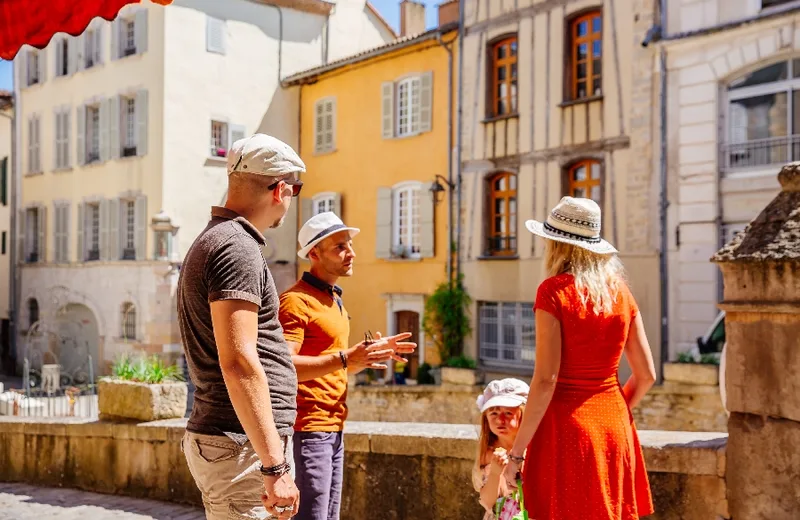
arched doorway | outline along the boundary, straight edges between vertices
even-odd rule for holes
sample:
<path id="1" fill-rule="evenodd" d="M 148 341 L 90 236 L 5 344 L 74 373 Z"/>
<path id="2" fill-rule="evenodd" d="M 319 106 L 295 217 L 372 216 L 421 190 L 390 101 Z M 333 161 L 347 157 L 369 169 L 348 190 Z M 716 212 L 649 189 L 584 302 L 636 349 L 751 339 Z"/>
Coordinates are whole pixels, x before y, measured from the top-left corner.
<path id="1" fill-rule="evenodd" d="M 92 375 L 95 380 L 98 376 L 99 356 L 99 332 L 97 320 L 93 312 L 84 304 L 70 303 L 60 309 L 56 318 L 57 343 L 54 348 L 56 354 L 62 367 L 62 373 L 69 375 L 76 384 L 88 383 Z M 91 372 L 89 368 L 91 362 Z"/>

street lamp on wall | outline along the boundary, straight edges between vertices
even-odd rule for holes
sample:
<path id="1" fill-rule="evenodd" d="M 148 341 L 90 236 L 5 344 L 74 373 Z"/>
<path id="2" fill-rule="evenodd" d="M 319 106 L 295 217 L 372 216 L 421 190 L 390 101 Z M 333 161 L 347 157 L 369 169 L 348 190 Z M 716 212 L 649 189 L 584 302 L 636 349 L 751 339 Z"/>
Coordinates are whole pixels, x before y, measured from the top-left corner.
<path id="1" fill-rule="evenodd" d="M 436 173 L 434 180 L 431 185 L 429 189 L 431 193 L 433 198 L 434 204 L 438 204 L 439 200 L 439 195 L 446 191 L 446 186 L 452 191 L 455 187 L 455 185 L 442 176 Z"/>

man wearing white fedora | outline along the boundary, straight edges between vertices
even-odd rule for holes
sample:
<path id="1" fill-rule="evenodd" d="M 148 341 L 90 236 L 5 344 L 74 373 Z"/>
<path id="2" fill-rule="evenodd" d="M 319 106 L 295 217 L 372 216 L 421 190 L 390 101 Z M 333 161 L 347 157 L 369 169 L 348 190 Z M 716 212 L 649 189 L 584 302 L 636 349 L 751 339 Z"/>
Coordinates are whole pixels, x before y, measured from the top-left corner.
<path id="1" fill-rule="evenodd" d="M 263 133 L 235 141 L 228 155 L 228 196 L 224 207 L 212 207 L 210 221 L 191 246 L 184 260 L 178 285 L 177 304 L 182 341 L 191 379 L 196 387 L 193 404 L 182 445 L 189 469 L 202 495 L 207 518 L 213 520 L 235 518 L 289 518 L 297 511 L 298 491 L 292 477 L 291 443 L 296 413 L 297 376 L 278 320 L 279 302 L 276 287 L 260 249 L 266 242 L 261 230 L 277 227 L 282 223 L 293 199 L 300 193 L 302 183 L 297 176 L 306 169 L 299 156 L 285 143 Z"/>
<path id="2" fill-rule="evenodd" d="M 298 413 L 293 441 L 295 465 L 297 469 L 296 481 L 302 498 L 297 520 L 338 520 L 342 487 L 344 446 L 342 433 L 347 414 L 346 403 L 348 376 L 368 368 L 387 368 L 383 363 L 389 359 L 403 360 L 400 355 L 413 352 L 417 344 L 402 341 L 411 336 L 407 333 L 384 338 L 377 334 L 374 342 L 369 337 L 352 347 L 348 346 L 350 330 L 349 315 L 343 304 L 342 289 L 336 284 L 339 278 L 352 276 L 355 254 L 351 240 L 360 229 L 346 226 L 333 212 L 324 212 L 309 219 L 299 232 L 299 257 L 311 261 L 310 268 L 295 285 L 282 294 L 280 318 L 298 375 Z"/>

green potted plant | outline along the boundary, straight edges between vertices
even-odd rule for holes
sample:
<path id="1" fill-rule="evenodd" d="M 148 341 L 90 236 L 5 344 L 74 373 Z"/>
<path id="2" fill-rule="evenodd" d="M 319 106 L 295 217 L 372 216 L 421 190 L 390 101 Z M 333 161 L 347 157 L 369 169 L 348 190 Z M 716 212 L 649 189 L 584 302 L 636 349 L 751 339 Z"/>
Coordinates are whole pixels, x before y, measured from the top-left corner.
<path id="1" fill-rule="evenodd" d="M 446 384 L 475 384 L 477 380 L 474 361 L 463 355 L 463 339 L 471 333 L 468 311 L 471 300 L 463 284 L 463 275 L 459 275 L 455 281 L 441 283 L 426 300 L 423 321 L 423 331 L 431 339 L 437 350 L 443 364 L 437 369 L 431 369 L 429 372 L 437 383 Z"/>
<path id="2" fill-rule="evenodd" d="M 144 422 L 172 418 L 184 417 L 186 412 L 188 388 L 177 365 L 167 365 L 157 356 L 144 357 L 136 359 L 124 356 L 112 365 L 112 376 L 100 379 L 98 383 L 98 402 L 100 418 L 111 419 L 119 418 L 136 420 Z"/>

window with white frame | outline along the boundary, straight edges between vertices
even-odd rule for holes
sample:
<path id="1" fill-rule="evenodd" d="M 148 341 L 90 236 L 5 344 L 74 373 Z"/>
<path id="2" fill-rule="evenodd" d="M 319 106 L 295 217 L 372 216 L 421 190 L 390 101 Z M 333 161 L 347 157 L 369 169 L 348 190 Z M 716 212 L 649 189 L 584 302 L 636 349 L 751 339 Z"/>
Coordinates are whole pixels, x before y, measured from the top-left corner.
<path id="1" fill-rule="evenodd" d="M 403 257 L 413 257 L 419 255 L 421 242 L 420 229 L 420 206 L 421 186 L 417 183 L 396 187 L 393 193 L 393 222 L 394 226 L 393 233 L 393 248 L 395 255 Z"/>
<path id="2" fill-rule="evenodd" d="M 132 302 L 126 302 L 122 304 L 120 311 L 121 311 L 121 333 L 120 335 L 122 339 L 132 340 L 136 339 L 136 309 Z"/>
<path id="3" fill-rule="evenodd" d="M 41 60 L 40 51 L 34 50 L 29 50 L 26 56 L 26 82 L 27 86 L 34 85 L 40 83 Z"/>
<path id="4" fill-rule="evenodd" d="M 41 121 L 38 115 L 33 115 L 29 118 L 28 125 L 28 173 L 38 173 L 42 172 L 41 157 L 41 130 L 40 132 Z"/>
<path id="5" fill-rule="evenodd" d="M 56 169 L 63 169 L 70 167 L 69 154 L 70 109 L 68 108 L 56 111 L 55 124 L 55 165 Z"/>
<path id="6" fill-rule="evenodd" d="M 430 131 L 432 127 L 432 72 L 426 72 L 421 74 L 404 77 L 394 82 L 383 82 L 382 87 L 382 134 L 384 138 L 404 137 L 416 135 L 420 133 Z"/>
<path id="7" fill-rule="evenodd" d="M 121 127 L 121 152 L 122 157 L 137 156 L 137 149 L 136 132 L 137 128 L 136 97 L 120 97 Z"/>
<path id="8" fill-rule="evenodd" d="M 320 100 L 315 103 L 315 153 L 324 153 L 333 151 L 335 148 L 335 128 L 336 98 L 326 98 Z"/>
<path id="9" fill-rule="evenodd" d="M 83 69 L 89 69 L 100 63 L 101 42 L 101 31 L 100 27 L 94 27 L 86 30 L 83 34 L 83 42 L 84 46 L 83 53 Z"/>
<path id="10" fill-rule="evenodd" d="M 136 237 L 135 200 L 131 199 L 122 199 L 121 202 L 122 231 L 123 233 L 122 237 L 123 241 L 122 260 L 136 260 Z"/>
<path id="11" fill-rule="evenodd" d="M 211 120 L 211 147 L 210 152 L 212 157 L 226 157 L 229 144 L 228 143 L 228 124 L 225 122 L 215 121 Z"/>
<path id="12" fill-rule="evenodd" d="M 93 163 L 100 160 L 100 108 L 98 105 L 86 106 L 85 125 L 85 164 Z"/>
<path id="13" fill-rule="evenodd" d="M 32 207 L 25 210 L 24 263 L 36 263 L 44 260 L 42 246 L 42 228 L 43 224 L 42 220 L 42 210 L 38 207 Z"/>
<path id="14" fill-rule="evenodd" d="M 86 220 L 85 233 L 86 248 L 85 261 L 95 261 L 100 259 L 100 203 L 90 203 L 85 205 L 85 216 Z"/>
<path id="15" fill-rule="evenodd" d="M 207 16 L 206 41 L 207 51 L 224 55 L 226 51 L 225 30 L 225 21 L 220 19 L 209 16 Z"/>
<path id="16" fill-rule="evenodd" d="M 69 43 L 66 37 L 63 37 L 57 40 L 55 49 L 56 55 L 56 77 L 68 76 L 69 72 Z"/>
<path id="17" fill-rule="evenodd" d="M 532 303 L 508 302 L 480 302 L 478 306 L 479 346 L 479 358 L 483 365 L 498 365 L 526 369 L 532 369 L 535 358 L 535 319 Z"/>
<path id="18" fill-rule="evenodd" d="M 727 171 L 764 168 L 800 159 L 800 58 L 772 63 L 752 72 L 736 78 L 727 85 L 727 121 L 722 149 L 722 170 Z"/>
<path id="19" fill-rule="evenodd" d="M 312 199 L 313 205 L 313 212 L 312 216 L 315 216 L 321 213 L 328 212 L 333 212 L 335 208 L 335 195 L 331 193 L 329 194 L 323 194 L 316 196 Z"/>

